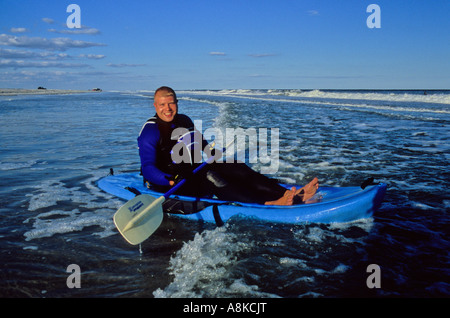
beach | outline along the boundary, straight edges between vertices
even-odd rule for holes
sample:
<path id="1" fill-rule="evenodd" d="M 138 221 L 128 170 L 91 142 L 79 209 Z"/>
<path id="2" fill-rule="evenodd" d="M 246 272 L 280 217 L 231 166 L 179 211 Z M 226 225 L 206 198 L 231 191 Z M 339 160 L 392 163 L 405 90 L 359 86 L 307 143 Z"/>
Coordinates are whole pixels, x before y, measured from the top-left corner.
<path id="1" fill-rule="evenodd" d="M 4 88 L 0 88 L 0 96 L 5 96 L 28 95 L 61 95 L 70 94 L 89 93 L 96 92 L 98 91 L 90 90 L 72 90 L 50 89 L 18 89 Z"/>

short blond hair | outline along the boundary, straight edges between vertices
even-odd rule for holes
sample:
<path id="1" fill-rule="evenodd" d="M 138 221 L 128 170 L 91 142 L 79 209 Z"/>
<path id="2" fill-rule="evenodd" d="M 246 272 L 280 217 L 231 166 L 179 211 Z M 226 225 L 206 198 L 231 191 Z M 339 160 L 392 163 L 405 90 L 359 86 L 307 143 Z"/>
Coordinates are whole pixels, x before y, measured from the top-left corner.
<path id="1" fill-rule="evenodd" d="M 177 99 L 175 91 L 171 88 L 167 86 L 162 86 L 156 90 L 154 94 L 154 98 L 156 98 L 157 94 L 163 94 L 161 95 L 165 97 L 168 96 L 174 96 L 176 102 L 177 100 Z"/>

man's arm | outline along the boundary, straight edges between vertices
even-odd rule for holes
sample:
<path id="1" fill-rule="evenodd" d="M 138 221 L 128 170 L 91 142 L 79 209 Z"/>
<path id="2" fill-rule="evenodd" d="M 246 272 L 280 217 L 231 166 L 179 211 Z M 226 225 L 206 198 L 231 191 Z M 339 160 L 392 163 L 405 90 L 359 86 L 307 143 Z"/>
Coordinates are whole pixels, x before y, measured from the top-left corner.
<path id="1" fill-rule="evenodd" d="M 145 179 L 152 183 L 159 185 L 166 186 L 172 185 L 169 179 L 173 179 L 172 175 L 165 173 L 158 169 L 156 164 L 157 162 L 157 147 L 160 136 L 156 123 L 152 123 L 150 122 L 145 125 L 142 130 L 138 139 L 139 152 L 141 163 L 142 172 Z"/>

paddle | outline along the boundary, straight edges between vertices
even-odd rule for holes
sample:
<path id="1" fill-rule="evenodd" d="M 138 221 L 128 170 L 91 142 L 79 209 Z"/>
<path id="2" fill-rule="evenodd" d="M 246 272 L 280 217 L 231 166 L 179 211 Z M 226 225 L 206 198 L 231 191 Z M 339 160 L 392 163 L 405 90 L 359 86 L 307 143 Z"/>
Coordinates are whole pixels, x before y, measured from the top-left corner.
<path id="1" fill-rule="evenodd" d="M 186 183 L 186 179 L 183 179 L 174 186 L 165 194 L 158 198 L 154 198 L 153 196 L 146 194 L 142 194 L 137 196 L 122 206 L 114 215 L 114 222 L 121 235 L 132 245 L 137 245 L 145 240 L 156 231 L 162 222 L 163 218 L 163 212 L 162 205 L 165 200 L 182 186 Z M 214 156 L 212 156 L 195 169 L 193 170 L 192 175 L 196 174 L 201 169 L 214 160 Z M 234 141 L 234 138 L 233 141 L 224 148 L 224 152 Z"/>

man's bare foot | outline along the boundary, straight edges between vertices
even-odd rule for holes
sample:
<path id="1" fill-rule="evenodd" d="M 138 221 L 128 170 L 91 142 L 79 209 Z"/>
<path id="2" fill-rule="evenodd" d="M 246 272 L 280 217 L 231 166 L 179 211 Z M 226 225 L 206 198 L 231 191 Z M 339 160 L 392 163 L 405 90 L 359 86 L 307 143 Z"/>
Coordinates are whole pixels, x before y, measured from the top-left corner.
<path id="1" fill-rule="evenodd" d="M 293 187 L 289 190 L 286 190 L 283 196 L 280 198 L 274 201 L 269 201 L 265 202 L 265 205 L 277 205 L 288 206 L 293 204 L 296 189 L 297 188 Z"/>
<path id="2" fill-rule="evenodd" d="M 316 176 L 312 181 L 305 186 L 295 191 L 295 195 L 296 195 L 302 198 L 302 202 L 306 202 L 307 201 L 312 197 L 313 197 L 317 190 L 319 186 L 318 178 Z"/>

